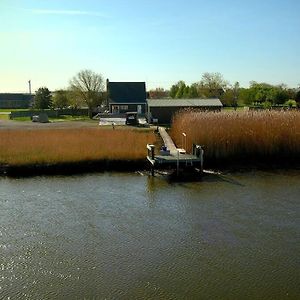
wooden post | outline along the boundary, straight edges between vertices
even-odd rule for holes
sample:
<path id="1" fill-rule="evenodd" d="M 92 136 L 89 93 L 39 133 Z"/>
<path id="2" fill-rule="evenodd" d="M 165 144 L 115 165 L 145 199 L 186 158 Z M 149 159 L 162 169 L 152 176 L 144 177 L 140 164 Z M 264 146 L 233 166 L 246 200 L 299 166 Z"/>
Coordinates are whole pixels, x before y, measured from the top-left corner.
<path id="1" fill-rule="evenodd" d="M 147 144 L 148 156 L 150 156 L 153 161 L 155 157 L 155 146 L 151 144 Z"/>
<path id="2" fill-rule="evenodd" d="M 183 132 L 182 135 L 182 148 L 186 150 L 186 133 Z"/>
<path id="3" fill-rule="evenodd" d="M 155 149 L 154 145 L 151 145 L 151 157 L 154 161 L 154 149 Z"/>
<path id="4" fill-rule="evenodd" d="M 200 159 L 200 169 L 202 175 L 203 172 L 203 161 L 204 151 L 201 146 L 199 146 L 200 154 L 199 153 Z"/>
<path id="5" fill-rule="evenodd" d="M 177 177 L 179 177 L 179 150 L 177 150 Z"/>
<path id="6" fill-rule="evenodd" d="M 150 161 L 151 167 L 151 175 L 154 176 L 155 159 L 155 146 L 151 144 L 147 144 L 148 157 L 152 160 Z"/>
<path id="7" fill-rule="evenodd" d="M 151 157 L 153 161 L 152 170 L 152 176 L 154 176 L 154 168 L 155 160 L 154 162 L 155 154 L 154 155 L 155 146 L 153 145 L 151 145 Z"/>

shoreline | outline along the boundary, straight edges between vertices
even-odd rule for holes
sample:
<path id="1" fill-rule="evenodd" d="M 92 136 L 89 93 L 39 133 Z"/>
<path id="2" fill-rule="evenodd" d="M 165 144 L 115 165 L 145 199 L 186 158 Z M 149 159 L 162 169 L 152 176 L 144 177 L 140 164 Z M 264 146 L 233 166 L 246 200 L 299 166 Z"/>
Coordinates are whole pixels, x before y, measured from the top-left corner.
<path id="1" fill-rule="evenodd" d="M 46 164 L 11 165 L 0 165 L 0 177 L 7 177 L 16 178 L 42 176 L 70 176 L 90 173 L 113 172 L 134 172 L 148 170 L 150 175 L 150 170 L 149 165 L 146 159 L 128 160 L 113 160 L 103 159 L 105 160 L 89 161 L 67 162 L 60 163 Z M 234 172 L 250 172 L 254 170 L 270 171 L 273 170 L 300 170 L 300 160 L 296 159 L 284 160 L 279 163 L 278 160 L 270 159 L 266 160 L 256 160 L 258 161 L 249 160 L 242 162 L 241 160 L 233 162 L 231 161 L 215 162 L 210 161 L 204 162 L 204 170 L 210 170 L 219 171 L 223 173 Z"/>
<path id="2" fill-rule="evenodd" d="M 126 172 L 137 171 L 145 168 L 147 165 L 145 160 L 106 160 L 88 161 L 68 162 L 48 164 L 39 164 L 19 165 L 21 166 L 14 165 L 10 165 L 0 166 L 0 176 L 13 177 L 23 177 L 46 176 L 73 175 L 90 173 L 103 172 L 116 172 L 114 171 L 122 172 Z"/>

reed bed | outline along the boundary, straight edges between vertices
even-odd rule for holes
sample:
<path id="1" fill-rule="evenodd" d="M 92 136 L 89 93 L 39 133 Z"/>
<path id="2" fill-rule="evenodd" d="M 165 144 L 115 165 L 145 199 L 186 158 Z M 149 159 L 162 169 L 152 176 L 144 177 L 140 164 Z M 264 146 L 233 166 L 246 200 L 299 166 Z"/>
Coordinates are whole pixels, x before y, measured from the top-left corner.
<path id="1" fill-rule="evenodd" d="M 300 156 L 300 111 L 266 111 L 232 112 L 208 112 L 186 111 L 179 112 L 174 118 L 171 131 L 171 135 L 177 145 L 182 146 L 183 141 L 182 134 L 184 131 L 187 135 L 187 150 L 191 152 L 192 143 L 203 145 L 205 149 L 205 158 L 212 162 L 222 162 L 235 160 L 250 161 L 265 161 L 281 159 L 294 159 L 299 160 Z"/>
<path id="2" fill-rule="evenodd" d="M 98 128 L 90 128 L 86 129 L 56 129 L 34 130 L 0 130 L 0 165 L 20 166 L 24 165 L 41 164 L 51 164 L 101 160 L 135 160 L 144 159 L 146 154 L 146 144 L 155 142 L 155 137 L 154 133 L 150 131 L 129 129 L 128 130 L 120 129 L 111 130 Z"/>

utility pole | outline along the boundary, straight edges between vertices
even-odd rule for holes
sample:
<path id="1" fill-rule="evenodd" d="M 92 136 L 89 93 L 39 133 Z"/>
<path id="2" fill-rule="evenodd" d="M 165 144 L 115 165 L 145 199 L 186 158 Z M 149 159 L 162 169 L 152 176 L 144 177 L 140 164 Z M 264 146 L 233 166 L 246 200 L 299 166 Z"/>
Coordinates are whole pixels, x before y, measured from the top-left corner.
<path id="1" fill-rule="evenodd" d="M 28 81 L 29 89 L 29 93 L 31 96 L 31 80 Z"/>

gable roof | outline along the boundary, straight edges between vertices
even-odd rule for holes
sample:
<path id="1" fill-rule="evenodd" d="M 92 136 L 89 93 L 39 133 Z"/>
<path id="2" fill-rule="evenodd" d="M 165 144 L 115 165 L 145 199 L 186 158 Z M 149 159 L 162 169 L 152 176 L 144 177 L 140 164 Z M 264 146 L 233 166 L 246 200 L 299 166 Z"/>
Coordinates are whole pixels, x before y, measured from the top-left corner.
<path id="1" fill-rule="evenodd" d="M 149 99 L 147 100 L 149 108 L 150 107 L 221 107 L 223 106 L 221 102 L 218 98 L 206 99 L 201 99 L 197 98 L 199 99 Z"/>
<path id="2" fill-rule="evenodd" d="M 108 82 L 107 84 L 108 98 L 110 103 L 146 103 L 146 91 L 145 82 Z"/>

